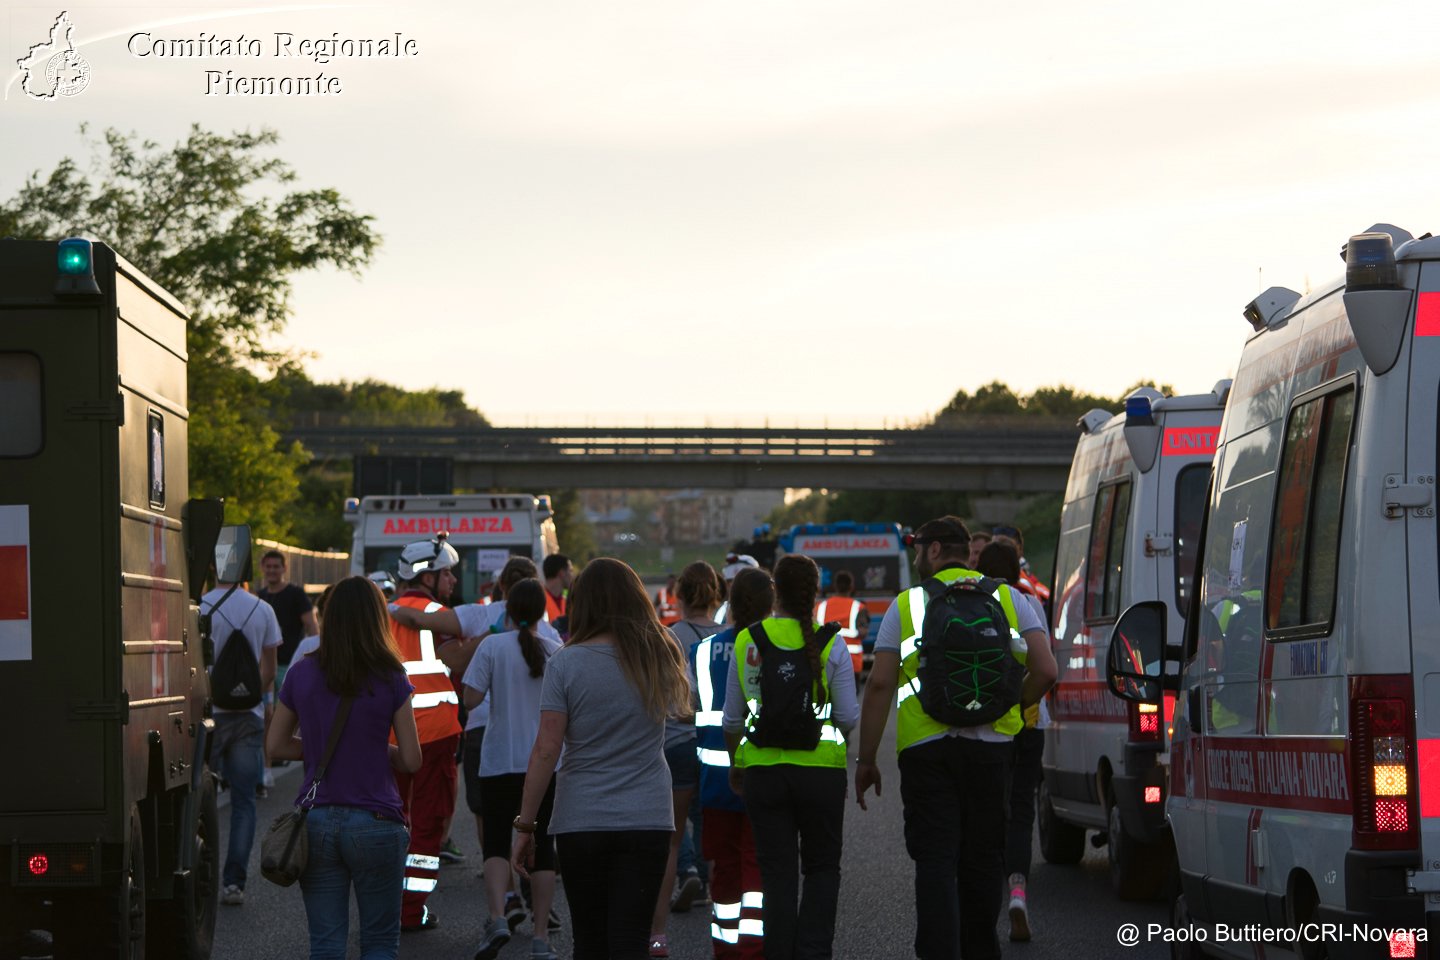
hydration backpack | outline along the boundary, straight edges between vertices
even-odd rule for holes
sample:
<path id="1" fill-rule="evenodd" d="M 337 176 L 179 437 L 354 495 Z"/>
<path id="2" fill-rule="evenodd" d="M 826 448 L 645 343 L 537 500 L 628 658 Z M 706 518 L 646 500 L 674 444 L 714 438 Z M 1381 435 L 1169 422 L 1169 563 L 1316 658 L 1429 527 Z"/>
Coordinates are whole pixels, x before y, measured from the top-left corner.
<path id="1" fill-rule="evenodd" d="M 778 647 L 769 638 L 761 622 L 747 628 L 760 658 L 759 693 L 760 709 L 747 739 L 758 747 L 800 750 L 813 750 L 818 746 L 823 722 L 816 715 L 813 693 L 817 680 L 804 647 L 792 650 Z M 831 623 L 817 629 L 815 636 L 822 648 L 838 631 L 838 624 Z"/>
<path id="2" fill-rule="evenodd" d="M 961 579 L 948 584 L 933 577 L 922 584 L 928 598 L 917 646 L 919 702 L 926 715 L 949 726 L 968 727 L 992 724 L 1020 702 L 1025 668 L 1011 652 L 1011 626 L 1004 608 L 995 595 L 1001 582 L 988 578 Z"/>
<path id="3" fill-rule="evenodd" d="M 260 704 L 263 692 L 259 665 L 243 628 L 262 601 L 258 601 L 238 628 L 232 629 L 211 670 L 212 699 L 215 706 L 227 710 L 249 710 Z"/>

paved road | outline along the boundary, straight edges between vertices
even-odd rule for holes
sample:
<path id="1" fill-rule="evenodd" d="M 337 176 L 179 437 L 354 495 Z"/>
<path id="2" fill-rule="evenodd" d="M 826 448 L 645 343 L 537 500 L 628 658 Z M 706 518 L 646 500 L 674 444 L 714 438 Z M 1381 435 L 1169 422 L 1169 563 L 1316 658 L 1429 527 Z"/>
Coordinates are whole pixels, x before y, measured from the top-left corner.
<path id="1" fill-rule="evenodd" d="M 898 775 L 891 746 L 881 753 L 886 793 L 864 813 L 851 801 L 847 806 L 840 917 L 835 939 L 835 960 L 912 957 L 914 918 L 912 866 L 903 848 Z M 1144 944 L 1146 924 L 1166 921 L 1166 907 L 1158 903 L 1121 903 L 1110 893 L 1103 849 L 1092 849 L 1080 866 L 1062 868 L 1038 863 L 1029 881 L 1035 939 L 1028 944 L 1005 944 L 1007 956 L 1027 960 L 1077 960 L 1123 956 L 1130 960 L 1156 960 L 1169 954 L 1161 944 Z M 264 960 L 307 956 L 306 922 L 299 889 L 274 887 L 259 875 L 257 845 L 244 907 L 220 907 L 214 960 Z M 460 818 L 452 834 L 468 857 L 466 864 L 443 867 L 440 885 L 430 902 L 442 925 L 432 932 L 402 935 L 400 958 L 469 958 L 472 954 L 484 921 L 482 881 L 478 878 L 479 852 L 473 828 Z M 672 918 L 670 929 L 671 955 L 678 960 L 701 960 L 710 956 L 708 913 L 699 909 Z M 259 806 L 261 829 L 293 799 L 299 771 L 293 766 L 283 771 L 280 785 Z M 501 960 L 522 960 L 529 955 L 528 924 L 502 951 Z M 1142 946 L 1125 949 L 1117 946 L 1117 930 L 1123 923 L 1136 923 L 1142 932 Z M 561 958 L 570 956 L 569 928 L 552 941 Z M 351 957 L 358 956 L 352 919 Z M 228 830 L 228 809 L 221 809 L 222 826 Z M 1002 918 L 1002 942 L 1009 924 Z"/>

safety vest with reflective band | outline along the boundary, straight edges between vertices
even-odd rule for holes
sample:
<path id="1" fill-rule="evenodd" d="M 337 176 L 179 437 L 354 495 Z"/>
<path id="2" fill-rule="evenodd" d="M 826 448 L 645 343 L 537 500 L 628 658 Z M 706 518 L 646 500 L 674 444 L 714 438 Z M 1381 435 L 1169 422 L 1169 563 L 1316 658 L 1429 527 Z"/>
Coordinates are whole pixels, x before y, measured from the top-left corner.
<path id="1" fill-rule="evenodd" d="M 852 663 L 857 673 L 861 671 L 863 664 L 863 645 L 858 626 L 860 614 L 864 609 L 864 604 L 854 598 L 836 595 L 825 599 L 817 604 L 815 618 L 817 625 L 837 621 L 841 626 L 839 636 L 845 643 L 852 658 Z"/>
<path id="2" fill-rule="evenodd" d="M 737 630 L 732 627 L 690 646 L 688 653 L 696 682 L 695 686 L 699 703 L 695 718 L 698 754 L 701 765 L 699 788 L 699 802 L 703 806 L 738 812 L 745 812 L 744 801 L 730 789 L 728 778 L 730 763 L 722 726 L 728 671 L 732 663 Z"/>
<path id="3" fill-rule="evenodd" d="M 420 743 L 427 743 L 462 733 L 458 718 L 459 700 L 451 681 L 449 670 L 436 654 L 436 643 L 432 631 L 415 629 L 391 620 L 392 636 L 408 677 L 414 688 L 413 705 Z M 442 610 L 445 606 L 417 591 L 411 591 L 393 601 L 398 605 L 427 612 Z"/>
<path id="4" fill-rule="evenodd" d="M 669 626 L 681 621 L 681 611 L 675 595 L 668 589 L 662 586 L 656 596 L 656 605 L 657 615 L 663 625 Z"/>
<path id="5" fill-rule="evenodd" d="M 831 693 L 826 663 L 837 637 L 831 636 L 819 654 L 820 674 L 815 680 L 824 692 L 824 703 L 815 714 L 822 722 L 819 745 L 813 750 L 805 750 L 758 746 L 749 741 L 748 736 L 741 742 L 736 758 L 736 767 L 788 764 L 802 766 L 846 768 L 846 750 L 844 737 L 832 721 Z M 761 656 L 747 627 L 739 632 L 735 645 L 735 659 L 742 689 L 747 699 L 749 718 L 758 716 L 760 709 L 760 684 Z M 804 643 L 800 623 L 794 619 L 771 617 L 762 621 L 766 634 L 777 648 L 790 650 L 802 650 Z"/>
<path id="6" fill-rule="evenodd" d="M 898 716 L 897 753 L 924 739 L 949 732 L 952 728 L 928 715 L 922 707 L 918 695 L 919 648 L 917 642 L 921 632 L 928 595 L 922 584 L 898 595 L 897 602 L 901 636 L 900 665 L 897 693 Z M 1017 617 L 1009 589 L 1002 583 L 994 595 L 1006 614 L 1011 634 L 1011 652 L 1023 666 L 1026 661 L 1025 645 L 1019 634 Z M 1023 728 L 1024 722 L 1020 705 L 1016 704 L 1003 716 L 991 724 L 992 730 L 1002 735 L 1013 736 Z M 935 578 L 947 584 L 963 579 L 983 579 L 980 573 L 952 566 L 936 573 Z"/>
<path id="7" fill-rule="evenodd" d="M 548 587 L 545 591 L 546 603 L 546 619 L 552 623 L 566 615 L 567 596 L 563 594 L 558 598 L 549 592 Z"/>

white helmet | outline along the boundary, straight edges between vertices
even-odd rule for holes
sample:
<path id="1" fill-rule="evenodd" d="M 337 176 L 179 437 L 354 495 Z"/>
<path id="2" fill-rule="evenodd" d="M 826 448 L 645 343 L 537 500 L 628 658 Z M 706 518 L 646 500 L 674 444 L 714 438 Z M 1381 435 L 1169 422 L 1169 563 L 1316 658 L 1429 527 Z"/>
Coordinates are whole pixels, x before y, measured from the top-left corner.
<path id="1" fill-rule="evenodd" d="M 726 556 L 727 563 L 722 572 L 723 578 L 728 582 L 733 580 L 741 570 L 748 568 L 757 569 L 759 565 L 755 558 L 749 555 L 731 553 Z"/>
<path id="2" fill-rule="evenodd" d="M 447 541 L 447 535 L 442 532 L 435 539 L 412 542 L 403 549 L 400 556 L 397 573 L 400 580 L 409 582 L 417 578 L 420 574 L 447 569 L 458 565 L 460 559 L 457 552 Z"/>
<path id="3" fill-rule="evenodd" d="M 373 572 L 367 575 L 367 578 L 379 587 L 387 600 L 394 598 L 397 592 L 396 584 L 393 576 L 389 573 L 383 570 Z"/>

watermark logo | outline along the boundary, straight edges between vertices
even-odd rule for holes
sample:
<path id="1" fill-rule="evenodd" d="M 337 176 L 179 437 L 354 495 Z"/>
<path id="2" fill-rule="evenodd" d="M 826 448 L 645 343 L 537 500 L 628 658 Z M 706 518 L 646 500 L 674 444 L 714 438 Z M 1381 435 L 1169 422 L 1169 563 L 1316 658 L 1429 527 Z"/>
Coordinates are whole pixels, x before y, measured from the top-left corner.
<path id="1" fill-rule="evenodd" d="M 87 88 L 91 79 L 90 65 L 76 50 L 74 44 L 74 27 L 65 10 L 56 17 L 47 41 L 31 45 L 26 55 L 17 61 L 21 74 L 21 86 L 26 95 L 35 100 L 53 100 L 57 97 L 76 96 Z"/>

